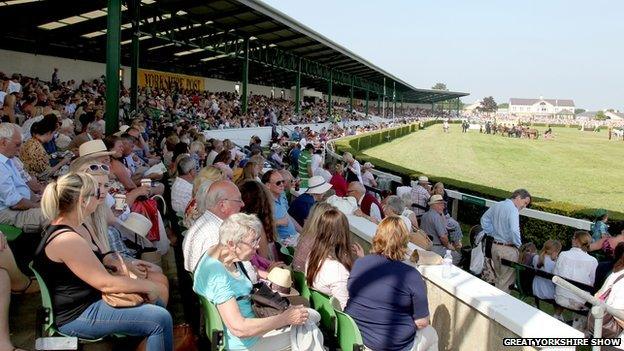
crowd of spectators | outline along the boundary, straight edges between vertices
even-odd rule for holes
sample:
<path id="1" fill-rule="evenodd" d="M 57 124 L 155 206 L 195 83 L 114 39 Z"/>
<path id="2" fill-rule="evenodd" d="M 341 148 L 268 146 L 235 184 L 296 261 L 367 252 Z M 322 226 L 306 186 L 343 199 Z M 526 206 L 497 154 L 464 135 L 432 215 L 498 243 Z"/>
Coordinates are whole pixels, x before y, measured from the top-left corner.
<path id="1" fill-rule="evenodd" d="M 20 228 L 27 234 L 44 236 L 33 262 L 52 294 L 57 327 L 64 333 L 84 338 L 96 338 L 120 332 L 147 337 L 147 350 L 173 349 L 172 318 L 165 308 L 169 295 L 168 281 L 159 265 L 161 256 L 168 254 L 170 245 L 181 246 L 183 268 L 193 275 L 194 292 L 215 304 L 225 326 L 225 337 L 230 347 L 259 350 L 289 347 L 299 332 L 319 340 L 318 312 L 297 304 L 276 315 L 259 316 L 247 298 L 254 283 L 262 281 L 283 294 L 293 284 L 275 278 L 290 268 L 304 273 L 308 286 L 334 297 L 360 328 L 365 346 L 378 350 L 437 350 L 437 334 L 431 326 L 425 284 L 417 269 L 406 263 L 408 242 L 416 243 L 417 233 L 424 232 L 432 246 L 425 248 L 441 257 L 450 252 L 454 264 L 462 264 L 463 229 L 450 215 L 450 201 L 442 183 L 431 184 L 423 174 L 413 186 L 409 178 L 393 193 L 376 191 L 378 184 L 370 163 L 361 164 L 352 154 L 344 153 L 341 162 L 325 157 L 328 140 L 391 126 L 391 122 L 346 126 L 343 119 L 360 118 L 338 105 L 336 116 L 324 116 L 325 102 L 303 103 L 302 116 L 294 116 L 292 104 L 285 100 L 252 95 L 248 112 L 242 115 L 238 98 L 235 94 L 141 89 L 138 112 L 127 113 L 128 93 L 122 90 L 121 121 L 117 134 L 104 136 L 104 82 L 100 78 L 87 82 L 61 82 L 56 71 L 52 83 L 16 76 L 4 80 L 3 120 L 0 124 L 0 223 Z M 598 287 L 595 277 L 600 264 L 586 252 L 599 248 L 609 255 L 611 267 L 602 267 L 607 283 L 618 284 L 607 272 L 619 272 L 624 249 L 622 229 L 613 223 L 606 232 L 608 214 L 600 213 L 593 239 L 587 232 L 576 233 L 570 250 L 560 252 L 561 245 L 550 241 L 531 262 L 538 269 L 550 270 L 567 278 Z M 531 194 L 520 188 L 512 197 L 488 209 L 481 221 L 484 232 L 494 239 L 489 264 L 494 285 L 507 292 L 513 281 L 513 270 L 501 264 L 501 258 L 519 261 L 521 241 L 518 213 L 531 202 Z M 246 145 L 235 145 L 231 140 L 207 139 L 201 130 L 329 121 L 333 126 L 316 131 L 296 126 L 292 132 L 274 133 L 267 149 L 257 135 Z M 11 251 L 0 234 L 0 279 L 10 282 L 0 298 L 5 312 L 0 317 L 0 344 L 10 345 L 7 322 L 10 292 L 33 293 L 39 286 L 14 267 Z M 350 240 L 348 215 L 361 217 L 377 227 L 369 254 Z M 144 297 L 143 303 L 131 308 L 115 308 L 101 298 L 112 293 L 136 293 Z M 582 303 L 537 280 L 539 294 L 552 295 L 558 306 L 580 310 Z M 411 109 L 398 123 L 438 117 L 420 109 Z M 110 273 L 123 270 L 124 264 L 132 267 L 139 279 L 131 279 Z M 283 263 L 285 247 L 294 251 L 292 268 Z M 184 236 L 171 230 L 178 219 L 187 229 Z M 152 323 L 135 323 L 138 318 L 148 318 Z M 279 332 L 266 333 L 287 326 Z"/>

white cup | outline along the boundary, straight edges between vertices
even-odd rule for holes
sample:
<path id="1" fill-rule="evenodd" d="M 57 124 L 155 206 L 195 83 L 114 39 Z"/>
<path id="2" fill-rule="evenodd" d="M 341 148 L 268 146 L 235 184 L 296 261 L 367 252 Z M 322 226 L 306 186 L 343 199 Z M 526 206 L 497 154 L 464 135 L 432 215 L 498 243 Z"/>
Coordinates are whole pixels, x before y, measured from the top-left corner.
<path id="1" fill-rule="evenodd" d="M 141 179 L 141 186 L 146 187 L 151 187 L 152 185 L 152 180 L 148 178 L 143 178 L 145 179 Z"/>
<path id="2" fill-rule="evenodd" d="M 121 211 L 125 209 L 126 203 L 126 195 L 120 194 L 116 194 L 115 196 L 114 194 L 115 204 L 114 206 L 115 210 Z"/>

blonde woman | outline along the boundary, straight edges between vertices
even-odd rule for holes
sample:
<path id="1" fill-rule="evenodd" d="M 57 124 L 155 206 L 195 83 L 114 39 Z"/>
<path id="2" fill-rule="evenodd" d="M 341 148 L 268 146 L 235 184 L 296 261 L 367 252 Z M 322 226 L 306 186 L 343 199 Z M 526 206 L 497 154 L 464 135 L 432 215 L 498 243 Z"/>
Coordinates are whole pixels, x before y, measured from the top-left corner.
<path id="1" fill-rule="evenodd" d="M 365 346 L 373 350 L 411 350 L 438 351 L 438 337 L 436 331 L 429 325 L 429 310 L 425 283 L 417 269 L 401 261 L 406 259 L 409 234 L 403 220 L 398 216 L 389 216 L 380 222 L 374 237 L 370 254 L 355 261 L 348 280 L 349 299 L 345 311 L 354 319 L 360 330 Z"/>
<path id="2" fill-rule="evenodd" d="M 562 247 L 561 242 L 550 239 L 545 242 L 538 255 L 535 255 L 532 260 L 532 266 L 537 269 L 544 271 L 548 273 L 552 273 L 555 267 L 556 261 Z M 533 293 L 535 296 L 543 300 L 554 300 L 555 296 L 555 286 L 553 282 L 544 278 L 535 276 L 532 286 Z M 556 306 L 554 317 L 561 320 L 562 307 Z"/>
<path id="3" fill-rule="evenodd" d="M 78 229 L 85 223 L 85 219 L 94 213 L 103 194 L 95 179 L 86 173 L 70 173 L 47 185 L 42 198 L 42 212 L 52 222 L 35 255 L 34 266 L 41 274 L 49 289 L 52 299 L 56 325 L 61 332 L 68 335 L 92 339 L 118 333 L 147 337 L 147 351 L 173 350 L 173 332 L 171 316 L 167 310 L 157 304 L 163 305 L 161 301 L 157 301 L 158 287 L 148 280 L 139 280 L 121 276 L 113 276 L 107 271 L 102 262 L 105 253 L 101 249 L 107 239 L 100 234 L 92 232 L 88 234 Z M 102 292 L 111 293 L 137 293 L 144 294 L 149 302 L 136 307 L 120 308 L 111 307 L 102 300 Z"/>

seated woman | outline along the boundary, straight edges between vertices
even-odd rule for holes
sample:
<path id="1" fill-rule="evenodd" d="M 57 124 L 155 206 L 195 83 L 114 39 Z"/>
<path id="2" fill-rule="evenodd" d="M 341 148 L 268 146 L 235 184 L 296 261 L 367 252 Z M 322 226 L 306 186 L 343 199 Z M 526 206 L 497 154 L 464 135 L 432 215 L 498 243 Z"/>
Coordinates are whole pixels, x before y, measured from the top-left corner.
<path id="1" fill-rule="evenodd" d="M 401 218 L 397 216 L 389 216 L 380 222 L 374 237 L 370 254 L 356 261 L 351 271 L 348 283 L 349 299 L 345 310 L 355 321 L 361 333 L 365 346 L 373 350 L 438 350 L 438 337 L 436 331 L 429 325 L 429 310 L 425 283 L 418 270 L 402 261 L 406 259 L 409 234 Z"/>
<path id="2" fill-rule="evenodd" d="M 158 286 L 149 280 L 111 275 L 102 264 L 108 240 L 99 233 L 83 231 L 79 229 L 98 206 L 98 199 L 102 196 L 100 188 L 93 177 L 85 173 L 70 173 L 47 185 L 42 200 L 42 210 L 44 215 L 51 220 L 52 225 L 48 230 L 49 235 L 45 235 L 38 250 L 35 254 L 34 265 L 44 279 L 52 297 L 56 325 L 61 332 L 68 335 L 92 339 L 118 333 L 147 337 L 147 350 L 173 350 L 173 335 L 172 318 L 168 311 L 162 307 L 162 301 L 157 300 Z M 118 293 L 142 293 L 149 302 L 135 307 L 115 308 L 102 301 L 102 293 Z"/>
<path id="3" fill-rule="evenodd" d="M 613 272 L 608 277 L 600 289 L 594 296 L 599 299 L 609 306 L 622 312 L 624 312 L 624 255 L 620 255 L 619 259 L 615 263 L 613 267 Z M 620 328 L 624 328 L 624 321 L 615 318 L 615 322 L 619 324 Z M 621 252 L 624 251 L 624 244 L 619 244 L 616 249 Z M 621 339 L 624 338 L 624 331 L 617 336 Z M 604 332 L 602 337 L 605 337 Z"/>
<path id="4" fill-rule="evenodd" d="M 336 209 L 330 209 L 319 216 L 315 240 L 306 263 L 306 279 L 308 286 L 328 295 L 333 296 L 339 301 L 341 308 L 345 307 L 349 298 L 349 294 L 347 290 L 347 281 L 354 262 L 354 252 L 359 258 L 364 256 L 363 249 L 357 244 L 351 244 L 348 220 L 344 214 Z"/>
<path id="5" fill-rule="evenodd" d="M 52 168 L 50 164 L 50 156 L 43 146 L 53 138 L 53 134 L 58 126 L 58 120 L 55 115 L 47 115 L 53 118 L 45 118 L 40 121 L 33 124 L 31 128 L 32 138 L 25 142 L 20 151 L 20 158 L 26 171 L 36 176 L 38 180 L 45 182 L 51 177 L 55 177 L 63 166 L 72 161 L 70 156 L 65 157 Z"/>
<path id="6" fill-rule="evenodd" d="M 608 212 L 604 209 L 598 209 L 595 213 L 595 219 L 592 228 L 591 232 L 593 241 L 597 241 L 606 236 L 609 236 L 608 230 L 609 226 L 607 225 L 608 217 Z"/>
<path id="7" fill-rule="evenodd" d="M 19 294 L 34 293 L 39 291 L 39 286 L 36 281 L 26 276 L 22 272 L 17 266 L 15 259 L 4 234 L 0 231 L 0 350 L 6 350 L 23 351 L 13 346 L 10 339 L 9 326 L 9 307 L 12 294 Z"/>
<path id="8" fill-rule="evenodd" d="M 130 171 L 119 161 L 122 157 L 123 142 L 117 136 L 111 135 L 104 140 L 105 147 L 101 149 L 89 155 L 80 155 L 79 159 L 86 158 L 93 159 L 108 166 L 110 170 L 109 173 L 110 182 L 109 193 L 114 194 L 121 194 L 126 195 L 126 202 L 131 207 L 137 199 L 146 197 L 150 195 L 150 189 L 146 187 L 137 187 L 132 180 L 130 175 Z M 84 144 L 94 143 L 91 141 Z M 75 160 L 72 164 L 77 162 Z"/>
<path id="9" fill-rule="evenodd" d="M 201 169 L 199 173 L 193 181 L 193 185 L 192 198 L 185 211 L 183 223 L 186 228 L 190 228 L 194 223 L 206 210 L 205 201 L 207 193 L 211 184 L 216 181 L 223 180 L 225 176 L 219 168 L 212 166 L 208 166 Z"/>
<path id="10" fill-rule="evenodd" d="M 544 245 L 539 254 L 534 256 L 531 263 L 533 267 L 548 273 L 552 273 L 555 267 L 555 262 L 561 250 L 561 243 L 556 240 L 547 240 Z M 555 290 L 555 286 L 553 282 L 544 278 L 536 276 L 533 281 L 532 288 L 533 294 L 538 298 L 544 300 L 554 300 Z M 554 317 L 561 320 L 561 315 L 562 309 L 556 305 Z"/>
<path id="11" fill-rule="evenodd" d="M 572 241 L 572 248 L 559 254 L 553 273 L 554 274 L 572 280 L 592 286 L 594 285 L 596 269 L 598 265 L 597 259 L 591 256 L 587 253 L 589 249 L 591 241 L 591 236 L 588 232 L 582 231 L 575 231 Z M 555 300 L 558 305 L 575 310 L 585 310 L 585 301 L 566 289 L 556 285 L 555 292 Z M 584 322 L 583 318 L 575 318 L 574 327 L 584 327 Z"/>
<path id="12" fill-rule="evenodd" d="M 105 165 L 93 161 L 86 163 L 79 159 L 75 160 L 80 164 L 76 167 L 72 163 L 72 168 L 76 168 L 78 172 L 84 172 L 91 175 L 98 183 L 101 195 L 98 199 L 98 205 L 95 211 L 90 216 L 86 217 L 83 226 L 77 229 L 82 234 L 87 237 L 92 233 L 96 233 L 96 237 L 107 238 L 108 251 L 116 251 L 122 253 L 129 251 L 122 239 L 118 230 L 112 227 L 119 225 L 117 218 L 112 211 L 112 207 L 115 201 L 108 192 L 109 185 L 108 172 Z M 167 277 L 164 275 L 161 268 L 155 264 L 132 257 L 132 258 L 122 255 L 129 267 L 131 264 L 137 270 L 146 273 L 147 279 L 155 283 L 158 288 L 158 298 L 163 301 L 163 305 L 167 305 L 169 296 L 169 285 Z M 108 255 L 105 264 L 115 266 L 121 269 L 121 265 L 112 255 Z"/>
<path id="13" fill-rule="evenodd" d="M 238 213 L 231 216 L 223 222 L 219 230 L 219 243 L 211 253 L 204 256 L 199 263 L 195 272 L 193 287 L 194 291 L 216 305 L 225 326 L 225 337 L 227 341 L 228 348 L 232 350 L 278 350 L 287 349 L 291 344 L 289 329 L 279 332 L 273 332 L 271 336 L 265 334 L 276 329 L 294 325 L 299 325 L 307 323 L 310 311 L 302 306 L 292 306 L 280 314 L 264 318 L 257 318 L 252 309 L 251 302 L 248 297 L 252 289 L 252 283 L 241 268 L 240 261 L 249 261 L 258 248 L 261 239 L 262 225 L 256 216 L 242 213 Z"/>
<path id="14" fill-rule="evenodd" d="M 243 182 L 239 186 L 242 200 L 245 204 L 241 210 L 241 212 L 249 214 L 254 214 L 262 221 L 263 231 L 259 245 L 258 254 L 266 260 L 271 261 L 279 261 L 275 243 L 277 236 L 275 222 L 273 214 L 273 202 L 272 197 L 267 188 L 261 183 L 252 179 Z M 264 270 L 268 270 L 268 267 L 259 267 L 255 266 Z"/>
<path id="15" fill-rule="evenodd" d="M 242 169 L 239 168 L 237 173 L 234 177 L 234 183 L 240 187 L 242 183 L 248 180 L 257 180 L 258 178 L 259 171 L 261 171 L 255 162 L 249 160 Z"/>
<path id="16" fill-rule="evenodd" d="M 316 240 L 316 236 L 318 232 L 319 220 L 322 215 L 329 210 L 336 209 L 335 207 L 325 202 L 317 202 L 312 208 L 309 216 L 305 223 L 301 233 L 295 250 L 292 265 L 294 271 L 305 272 L 305 265 L 309 255 Z"/>

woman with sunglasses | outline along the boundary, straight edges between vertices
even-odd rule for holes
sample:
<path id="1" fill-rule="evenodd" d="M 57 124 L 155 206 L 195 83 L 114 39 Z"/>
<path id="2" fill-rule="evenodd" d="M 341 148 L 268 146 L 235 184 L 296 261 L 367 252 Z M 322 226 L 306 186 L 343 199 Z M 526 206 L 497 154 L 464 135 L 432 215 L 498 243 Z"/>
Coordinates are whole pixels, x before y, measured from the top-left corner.
<path id="1" fill-rule="evenodd" d="M 109 252 L 114 251 L 119 252 L 128 266 L 134 267 L 134 271 L 138 271 L 145 275 L 145 278 L 155 283 L 158 288 L 158 298 L 163 301 L 164 305 L 168 304 L 169 292 L 169 285 L 167 277 L 163 274 L 162 269 L 158 266 L 152 263 L 138 259 L 131 255 L 131 251 L 127 247 L 123 241 L 121 234 L 117 228 L 119 222 L 112 209 L 115 200 L 108 192 L 109 183 L 107 165 L 96 163 L 84 163 L 78 167 L 72 166 L 78 172 L 85 172 L 91 175 L 98 183 L 98 206 L 92 215 L 85 218 L 85 223 L 82 227 L 77 229 L 84 232 L 82 234 L 96 233 L 96 236 L 108 239 L 104 244 L 108 247 L 102 247 L 103 252 Z M 115 255 L 106 255 L 104 259 L 105 265 L 110 266 L 114 266 L 121 270 L 121 262 L 118 261 Z"/>
<path id="2" fill-rule="evenodd" d="M 86 173 L 70 173 L 47 185 L 42 200 L 42 213 L 52 222 L 35 254 L 34 267 L 42 276 L 51 294 L 56 327 L 62 332 L 67 335 L 90 339 L 94 339 L 113 334 L 125 334 L 147 337 L 147 351 L 173 350 L 173 335 L 172 318 L 168 311 L 162 307 L 162 301 L 158 300 L 158 287 L 153 282 L 121 276 L 112 276 L 103 265 L 104 253 L 101 249 L 107 245 L 107 239 L 97 232 L 87 232 L 80 230 L 86 219 L 96 211 L 102 193 L 95 179 Z M 136 293 L 143 294 L 149 302 L 136 307 L 114 308 L 104 302 L 101 297 L 103 293 Z"/>

